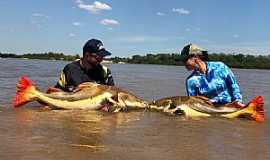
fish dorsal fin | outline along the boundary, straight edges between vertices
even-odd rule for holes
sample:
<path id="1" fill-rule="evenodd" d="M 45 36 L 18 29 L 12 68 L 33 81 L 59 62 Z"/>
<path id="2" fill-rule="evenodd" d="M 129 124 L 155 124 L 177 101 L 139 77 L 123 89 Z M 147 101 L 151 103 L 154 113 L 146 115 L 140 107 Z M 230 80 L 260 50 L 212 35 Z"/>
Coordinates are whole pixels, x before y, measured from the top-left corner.
<path id="1" fill-rule="evenodd" d="M 237 108 L 227 107 L 224 106 L 216 107 L 212 105 L 201 103 L 196 103 L 196 102 L 190 105 L 191 108 L 200 112 L 206 113 L 210 113 L 214 114 L 212 113 L 219 114 L 226 113 L 230 113 L 234 112 L 238 110 Z"/>
<path id="2" fill-rule="evenodd" d="M 48 87 L 48 88 L 46 92 L 46 93 L 50 94 L 51 93 L 60 92 L 64 92 L 60 89 L 52 87 Z"/>
<path id="3" fill-rule="evenodd" d="M 89 88 L 98 86 L 99 84 L 91 82 L 83 82 L 85 83 L 81 83 L 77 88 L 83 89 L 84 88 Z"/>

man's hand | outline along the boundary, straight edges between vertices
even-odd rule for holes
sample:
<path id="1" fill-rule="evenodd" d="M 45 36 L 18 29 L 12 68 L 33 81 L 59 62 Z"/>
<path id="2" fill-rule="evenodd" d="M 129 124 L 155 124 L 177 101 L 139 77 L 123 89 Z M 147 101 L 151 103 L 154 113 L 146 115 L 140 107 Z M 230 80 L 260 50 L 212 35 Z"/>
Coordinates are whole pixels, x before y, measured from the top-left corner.
<path id="1" fill-rule="evenodd" d="M 234 101 L 234 102 L 226 104 L 225 106 L 228 107 L 237 108 L 241 109 L 239 108 L 244 108 L 246 105 L 238 101 Z"/>
<path id="2" fill-rule="evenodd" d="M 214 105 L 209 98 L 208 98 L 204 96 L 195 96 L 203 100 L 208 104 L 212 106 Z"/>

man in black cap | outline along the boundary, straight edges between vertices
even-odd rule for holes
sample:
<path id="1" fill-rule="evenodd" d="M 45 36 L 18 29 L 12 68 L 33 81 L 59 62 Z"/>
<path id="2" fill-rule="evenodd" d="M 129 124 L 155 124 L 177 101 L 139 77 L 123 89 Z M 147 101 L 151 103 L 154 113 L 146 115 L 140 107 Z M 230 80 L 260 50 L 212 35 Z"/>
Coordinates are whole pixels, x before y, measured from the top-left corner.
<path id="1" fill-rule="evenodd" d="M 100 84 L 113 86 L 114 84 L 113 78 L 111 73 L 109 69 L 106 67 L 100 64 L 105 56 L 108 56 L 112 54 L 106 50 L 105 49 L 102 42 L 96 39 L 92 39 L 87 41 L 83 47 L 83 57 L 79 60 L 78 60 L 66 65 L 62 71 L 58 82 L 55 87 L 60 89 L 64 91 L 70 92 L 74 90 L 76 87 L 82 83 L 87 82 L 94 82 Z"/>

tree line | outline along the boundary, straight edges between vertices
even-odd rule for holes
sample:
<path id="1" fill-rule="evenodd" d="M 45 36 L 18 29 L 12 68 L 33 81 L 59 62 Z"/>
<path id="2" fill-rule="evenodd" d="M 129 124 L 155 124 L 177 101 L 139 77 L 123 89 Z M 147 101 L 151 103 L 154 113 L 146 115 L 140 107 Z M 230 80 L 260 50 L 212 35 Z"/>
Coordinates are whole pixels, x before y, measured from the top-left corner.
<path id="1" fill-rule="evenodd" d="M 221 61 L 228 65 L 230 67 L 236 68 L 259 69 L 270 69 L 270 55 L 260 55 L 254 56 L 256 55 L 233 54 L 217 53 L 211 53 L 213 54 L 209 54 L 209 60 L 212 61 Z M 160 53 L 156 54 L 136 55 L 134 55 L 131 57 L 126 58 L 118 57 L 107 58 L 105 59 L 114 62 L 112 63 L 117 63 L 121 62 L 133 64 L 148 64 L 171 65 L 183 65 L 182 61 L 181 63 L 181 58 L 179 53 L 174 53 L 170 54 L 166 53 Z M 57 53 L 49 52 L 47 53 L 30 53 L 21 55 L 17 55 L 12 53 L 0 53 L 0 57 L 3 58 L 19 58 L 36 59 L 55 60 L 59 60 L 72 61 L 80 58 L 79 54 L 73 55 L 66 55 L 62 53 Z"/>
<path id="2" fill-rule="evenodd" d="M 213 54 L 209 54 L 209 61 L 221 61 L 223 62 L 230 67 L 237 68 L 258 69 L 270 69 L 270 55 L 259 55 L 257 56 L 253 55 L 235 54 L 215 53 L 211 53 Z M 182 60 L 179 53 L 167 54 L 162 54 L 164 53 L 160 54 L 156 54 L 138 55 L 134 55 L 130 58 L 125 58 L 115 57 L 108 59 L 116 63 L 121 62 L 137 64 L 149 64 L 170 65 L 184 65 L 181 60 Z"/>
<path id="3" fill-rule="evenodd" d="M 3 58 L 20 58 L 33 59 L 50 60 L 59 60 L 72 61 L 80 58 L 80 56 L 78 54 L 74 55 L 66 55 L 62 53 L 59 53 L 50 52 L 46 53 L 30 53 L 21 55 L 17 55 L 13 53 L 0 53 L 0 57 Z"/>

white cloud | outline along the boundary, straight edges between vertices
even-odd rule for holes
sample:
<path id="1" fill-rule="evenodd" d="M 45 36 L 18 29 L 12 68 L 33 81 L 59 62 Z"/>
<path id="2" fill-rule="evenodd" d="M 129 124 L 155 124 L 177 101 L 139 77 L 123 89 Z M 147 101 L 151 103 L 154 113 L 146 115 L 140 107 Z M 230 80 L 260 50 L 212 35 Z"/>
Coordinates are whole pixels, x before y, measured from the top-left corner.
<path id="1" fill-rule="evenodd" d="M 40 27 L 41 25 L 47 22 L 50 17 L 44 14 L 38 13 L 33 13 L 31 17 L 31 23 L 35 25 Z"/>
<path id="2" fill-rule="evenodd" d="M 96 14 L 100 12 L 102 10 L 112 10 L 112 7 L 109 5 L 108 4 L 97 1 L 96 1 L 92 4 L 86 4 L 81 0 L 77 0 L 74 2 L 76 2 L 79 8 L 90 12 L 91 13 Z"/>
<path id="3" fill-rule="evenodd" d="M 72 24 L 75 26 L 80 26 L 83 25 L 79 22 L 73 22 Z"/>
<path id="4" fill-rule="evenodd" d="M 159 16 L 165 16 L 167 14 L 160 12 L 155 13 Z"/>
<path id="5" fill-rule="evenodd" d="M 119 25 L 119 22 L 113 19 L 104 19 L 100 21 L 100 23 L 107 26 L 118 25 Z"/>
<path id="6" fill-rule="evenodd" d="M 189 15 L 190 13 L 191 12 L 183 8 L 173 8 L 172 11 L 177 13 L 181 15 Z"/>
<path id="7" fill-rule="evenodd" d="M 115 40 L 120 42 L 127 43 L 156 43 L 168 41 L 168 38 L 161 37 L 155 36 L 134 36 L 132 37 L 128 37 L 116 38 Z"/>
<path id="8" fill-rule="evenodd" d="M 67 36 L 71 37 L 75 37 L 76 35 L 73 33 L 71 33 Z"/>
<path id="9" fill-rule="evenodd" d="M 49 19 L 49 16 L 39 13 L 33 13 L 32 15 L 33 17 L 37 17 Z"/>

